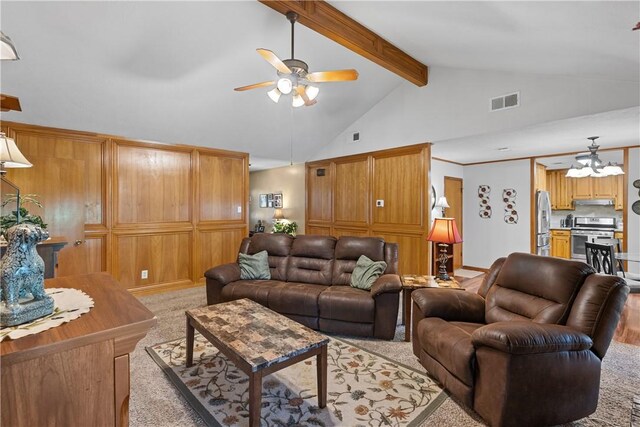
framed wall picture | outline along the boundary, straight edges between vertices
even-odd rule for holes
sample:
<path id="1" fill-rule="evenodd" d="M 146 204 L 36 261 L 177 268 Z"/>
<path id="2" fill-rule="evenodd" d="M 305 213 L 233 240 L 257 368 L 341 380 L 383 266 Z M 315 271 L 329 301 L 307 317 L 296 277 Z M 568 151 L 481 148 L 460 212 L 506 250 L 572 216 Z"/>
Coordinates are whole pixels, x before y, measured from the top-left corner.
<path id="1" fill-rule="evenodd" d="M 273 208 L 274 203 L 273 200 L 274 200 L 273 197 L 274 197 L 273 193 L 269 193 L 268 195 L 267 193 L 267 207 L 272 208 Z"/>
<path id="2" fill-rule="evenodd" d="M 268 199 L 267 194 L 260 194 L 259 197 L 259 207 L 262 208 L 267 208 L 268 206 Z"/>
<path id="3" fill-rule="evenodd" d="M 283 198 L 282 193 L 277 193 L 279 194 L 274 194 L 273 207 L 276 208 L 283 208 Z"/>

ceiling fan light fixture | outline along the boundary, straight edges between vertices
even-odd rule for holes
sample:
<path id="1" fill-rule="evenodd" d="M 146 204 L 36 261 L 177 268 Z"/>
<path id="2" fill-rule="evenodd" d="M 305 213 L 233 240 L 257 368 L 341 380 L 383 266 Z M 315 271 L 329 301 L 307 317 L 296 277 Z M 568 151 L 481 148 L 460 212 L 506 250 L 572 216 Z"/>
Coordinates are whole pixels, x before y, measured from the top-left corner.
<path id="1" fill-rule="evenodd" d="M 274 103 L 278 103 L 279 100 L 282 94 L 280 90 L 277 87 L 273 89 L 267 92 L 267 93 L 269 97 Z"/>
<path id="2" fill-rule="evenodd" d="M 0 31 L 0 60 L 18 60 L 20 59 L 18 55 L 17 51 L 11 39 Z"/>
<path id="3" fill-rule="evenodd" d="M 283 94 L 288 95 L 293 89 L 293 82 L 288 78 L 280 78 L 277 83 L 277 89 Z"/>
<path id="4" fill-rule="evenodd" d="M 611 175 L 615 176 L 624 174 L 624 172 L 620 166 L 615 163 L 610 162 L 601 170 L 607 175 Z"/>
<path id="5" fill-rule="evenodd" d="M 314 100 L 317 96 L 319 93 L 319 88 L 314 86 L 308 85 L 307 85 L 305 89 L 305 92 L 309 100 Z"/>
<path id="6" fill-rule="evenodd" d="M 305 102 L 301 96 L 297 94 L 295 94 L 292 98 L 292 106 L 297 108 L 302 106 L 306 103 Z"/>

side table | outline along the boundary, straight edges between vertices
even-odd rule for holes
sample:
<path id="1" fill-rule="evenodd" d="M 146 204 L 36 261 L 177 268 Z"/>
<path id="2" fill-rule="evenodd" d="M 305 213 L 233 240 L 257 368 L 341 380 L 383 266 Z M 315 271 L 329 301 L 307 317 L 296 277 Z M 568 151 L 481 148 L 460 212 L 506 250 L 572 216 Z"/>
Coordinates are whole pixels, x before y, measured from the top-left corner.
<path id="1" fill-rule="evenodd" d="M 436 280 L 435 276 L 419 275 L 402 275 L 401 280 L 403 292 L 403 306 L 405 330 L 405 341 L 408 342 L 411 340 L 411 323 L 412 305 L 411 294 L 415 289 L 430 288 L 444 288 L 464 290 L 455 279 L 444 281 Z"/>

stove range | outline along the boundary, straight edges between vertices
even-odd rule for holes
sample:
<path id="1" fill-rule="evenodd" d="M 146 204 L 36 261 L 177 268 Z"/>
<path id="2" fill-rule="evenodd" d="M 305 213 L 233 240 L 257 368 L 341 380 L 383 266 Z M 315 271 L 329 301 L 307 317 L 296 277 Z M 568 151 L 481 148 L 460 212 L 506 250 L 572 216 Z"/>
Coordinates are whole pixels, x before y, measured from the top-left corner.
<path id="1" fill-rule="evenodd" d="M 616 227 L 616 218 L 612 217 L 575 217 L 574 221 L 574 225 L 571 229 L 571 258 L 586 260 L 585 243 L 588 242 L 592 243 L 600 239 L 610 239 L 614 238 L 614 231 Z"/>

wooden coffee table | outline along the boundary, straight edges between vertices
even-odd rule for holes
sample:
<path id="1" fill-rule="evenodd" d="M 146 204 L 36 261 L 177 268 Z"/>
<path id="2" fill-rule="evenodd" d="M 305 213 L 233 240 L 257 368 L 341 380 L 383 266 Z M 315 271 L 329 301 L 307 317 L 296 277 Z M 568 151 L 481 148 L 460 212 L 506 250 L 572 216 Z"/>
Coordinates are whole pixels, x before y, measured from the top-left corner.
<path id="1" fill-rule="evenodd" d="M 261 414 L 262 377 L 313 356 L 317 356 L 317 375 L 318 403 L 320 408 L 326 407 L 327 385 L 327 345 L 329 338 L 248 299 L 241 299 L 186 311 L 187 346 L 186 367 L 193 366 L 194 329 L 198 331 L 249 377 L 249 426 L 260 426 Z"/>
<path id="2" fill-rule="evenodd" d="M 411 341 L 411 319 L 412 307 L 411 294 L 415 289 L 430 288 L 446 288 L 463 290 L 455 279 L 444 281 L 436 280 L 434 276 L 418 275 L 402 275 L 401 280 L 403 292 L 403 306 L 405 329 L 405 341 Z"/>

